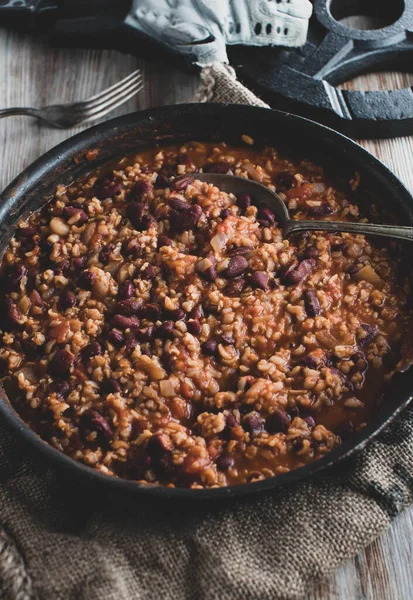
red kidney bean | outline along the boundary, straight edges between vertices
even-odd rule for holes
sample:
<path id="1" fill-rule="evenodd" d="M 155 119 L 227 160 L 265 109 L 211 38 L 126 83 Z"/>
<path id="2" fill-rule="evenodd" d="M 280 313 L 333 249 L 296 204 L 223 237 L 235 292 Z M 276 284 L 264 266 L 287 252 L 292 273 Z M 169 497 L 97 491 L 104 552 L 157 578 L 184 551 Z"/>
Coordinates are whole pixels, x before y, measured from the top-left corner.
<path id="1" fill-rule="evenodd" d="M 107 419 L 95 410 L 89 409 L 83 413 L 81 418 L 82 426 L 97 432 L 105 439 L 108 440 L 111 438 L 113 433 L 112 428 Z"/>
<path id="2" fill-rule="evenodd" d="M 64 259 L 64 260 L 54 263 L 51 264 L 50 267 L 54 272 L 54 273 L 58 275 L 69 268 L 70 267 L 70 263 L 69 259 Z"/>
<path id="3" fill-rule="evenodd" d="M 208 163 L 203 166 L 203 172 L 206 173 L 215 173 L 224 174 L 228 173 L 231 169 L 232 167 L 228 163 L 221 161 L 222 162 Z"/>
<path id="4" fill-rule="evenodd" d="M 306 312 L 309 317 L 315 317 L 319 315 L 321 310 L 319 301 L 315 290 L 309 289 L 304 291 L 304 303 Z"/>
<path id="5" fill-rule="evenodd" d="M 156 321 L 160 319 L 162 314 L 162 311 L 160 305 L 156 303 L 151 303 L 147 304 L 141 309 L 140 314 L 141 317 L 152 321 Z"/>
<path id="6" fill-rule="evenodd" d="M 175 212 L 171 213 L 170 218 L 170 225 L 173 231 L 176 231 L 177 233 L 181 233 L 186 230 L 194 228 L 200 219 L 202 215 L 202 208 L 196 204 L 191 206 L 186 210 L 182 212 Z"/>
<path id="7" fill-rule="evenodd" d="M 142 203 L 134 201 L 128 204 L 126 210 L 126 215 L 133 227 L 139 231 L 143 230 L 143 217 L 147 209 L 146 205 Z"/>
<path id="8" fill-rule="evenodd" d="M 74 293 L 70 290 L 66 288 L 61 292 L 61 293 L 59 297 L 59 306 L 61 310 L 65 310 L 74 306 L 75 306 L 76 302 L 76 297 Z"/>
<path id="9" fill-rule="evenodd" d="M 37 290 L 33 289 L 30 293 L 30 299 L 32 304 L 37 307 L 42 308 L 44 305 L 43 299 Z"/>
<path id="10" fill-rule="evenodd" d="M 121 387 L 117 380 L 113 379 L 114 378 L 111 378 L 104 380 L 101 385 L 101 388 L 104 394 L 107 395 L 113 393 L 118 393 L 121 391 Z"/>
<path id="11" fill-rule="evenodd" d="M 164 235 L 160 235 L 158 239 L 157 246 L 158 250 L 159 249 L 164 246 L 170 246 L 172 245 L 172 241 L 168 236 Z"/>
<path id="12" fill-rule="evenodd" d="M 72 224 L 76 226 L 76 227 L 80 227 L 84 225 L 89 219 L 89 215 L 85 211 L 78 207 L 72 205 L 68 205 L 63 209 L 62 214 L 63 218 L 67 220 L 73 220 Z"/>
<path id="13" fill-rule="evenodd" d="M 245 257 L 241 256 L 233 256 L 230 260 L 228 267 L 226 270 L 226 278 L 232 279 L 237 277 L 243 274 L 248 267 L 248 262 Z"/>
<path id="14" fill-rule="evenodd" d="M 153 280 L 156 276 L 156 272 L 153 266 L 152 265 L 148 265 L 141 273 L 141 278 L 147 280 Z"/>
<path id="15" fill-rule="evenodd" d="M 234 247 L 228 250 L 227 254 L 232 257 L 233 256 L 247 256 L 252 253 L 253 248 L 248 246 L 242 246 L 238 247 Z"/>
<path id="16" fill-rule="evenodd" d="M 311 355 L 309 355 L 305 357 L 301 359 L 300 358 L 299 364 L 305 367 L 307 367 L 311 369 L 316 369 L 320 367 L 322 363 L 322 361 L 318 360 L 315 356 Z"/>
<path id="17" fill-rule="evenodd" d="M 306 258 L 311 258 L 315 259 L 318 258 L 319 254 L 318 248 L 314 246 L 310 246 L 306 248 L 303 254 L 303 257 Z"/>
<path id="18" fill-rule="evenodd" d="M 12 265 L 6 269 L 5 276 L 5 286 L 8 291 L 15 291 L 19 289 L 21 281 L 27 273 L 27 269 L 22 263 L 18 264 Z"/>
<path id="19" fill-rule="evenodd" d="M 175 181 L 174 186 L 177 191 L 182 191 L 186 189 L 187 187 L 193 183 L 193 179 L 189 177 L 181 177 Z"/>
<path id="20" fill-rule="evenodd" d="M 231 210 L 228 207 L 221 212 L 220 217 L 223 221 L 224 220 L 233 214 Z"/>
<path id="21" fill-rule="evenodd" d="M 150 181 L 145 179 L 141 179 L 136 182 L 132 188 L 128 198 L 128 200 L 133 200 L 131 199 L 137 200 L 141 199 L 142 196 L 147 194 L 152 190 L 152 185 Z"/>
<path id="22" fill-rule="evenodd" d="M 200 333 L 202 328 L 201 323 L 196 319 L 192 319 L 194 320 L 189 320 L 187 323 L 187 329 L 189 333 L 197 337 Z"/>
<path id="23" fill-rule="evenodd" d="M 120 346 L 123 344 L 124 340 L 124 336 L 122 332 L 115 329 L 112 329 L 108 332 L 107 337 L 108 341 L 115 346 Z"/>
<path id="24" fill-rule="evenodd" d="M 139 320 L 134 316 L 129 317 L 122 315 L 118 314 L 113 317 L 113 326 L 122 330 L 129 328 L 134 329 L 135 329 L 140 326 L 139 325 Z"/>
<path id="25" fill-rule="evenodd" d="M 210 340 L 203 342 L 201 345 L 202 352 L 206 355 L 211 356 L 218 356 L 218 345 L 216 341 L 214 340 Z"/>
<path id="26" fill-rule="evenodd" d="M 361 346 L 365 346 L 371 343 L 376 336 L 377 336 L 378 330 L 376 326 L 364 323 L 365 324 L 361 324 L 361 328 L 363 329 L 366 334 L 362 339 L 359 339 L 359 345 Z"/>
<path id="27" fill-rule="evenodd" d="M 129 334 L 127 337 L 125 347 L 125 352 L 129 352 L 134 350 L 138 343 L 138 338 L 137 340 L 136 333 L 134 334 Z"/>
<path id="28" fill-rule="evenodd" d="M 156 336 L 162 339 L 172 339 L 174 336 L 174 330 L 175 326 L 173 322 L 169 320 L 164 322 L 157 328 L 156 332 Z"/>
<path id="29" fill-rule="evenodd" d="M 309 275 L 316 264 L 316 259 L 305 259 L 300 263 L 292 270 L 288 272 L 282 279 L 282 283 L 286 285 L 294 285 L 299 283 L 303 280 Z"/>
<path id="30" fill-rule="evenodd" d="M 221 454 L 216 460 L 216 464 L 218 468 L 219 469 L 223 471 L 227 470 L 234 465 L 234 458 L 226 454 Z"/>
<path id="31" fill-rule="evenodd" d="M 275 180 L 277 191 L 285 191 L 293 186 L 297 182 L 293 174 L 287 171 L 282 171 L 276 175 Z"/>
<path id="32" fill-rule="evenodd" d="M 149 455 L 153 459 L 157 459 L 161 456 L 172 451 L 173 449 L 173 444 L 170 438 L 164 433 L 159 432 L 150 437 L 146 445 L 146 449 Z"/>
<path id="33" fill-rule="evenodd" d="M 84 269 L 86 265 L 87 261 L 87 256 L 86 255 L 72 259 L 72 268 L 76 271 L 80 271 Z"/>
<path id="34" fill-rule="evenodd" d="M 70 391 L 70 386 L 68 382 L 63 380 L 56 380 L 49 385 L 48 389 L 48 393 L 50 394 L 55 393 L 57 396 L 65 398 L 69 393 Z"/>
<path id="35" fill-rule="evenodd" d="M 152 325 L 148 326 L 148 327 L 137 330 L 136 334 L 136 338 L 141 342 L 147 342 L 153 340 L 155 336 L 155 327 Z"/>
<path id="36" fill-rule="evenodd" d="M 241 277 L 236 279 L 235 279 L 228 282 L 224 290 L 226 295 L 233 297 L 235 297 L 240 296 L 243 290 L 245 289 L 246 285 L 246 280 Z"/>
<path id="37" fill-rule="evenodd" d="M 256 288 L 258 288 L 264 291 L 268 291 L 269 289 L 269 274 L 264 271 L 256 271 L 251 275 L 250 279 L 251 285 Z"/>
<path id="38" fill-rule="evenodd" d="M 131 299 L 134 293 L 134 286 L 131 280 L 126 280 L 119 286 L 118 291 L 118 296 L 120 300 L 126 300 Z"/>
<path id="39" fill-rule="evenodd" d="M 175 322 L 180 320 L 184 320 L 186 316 L 186 314 L 181 308 L 177 308 L 172 310 L 164 309 L 164 312 L 165 318 L 171 320 Z"/>
<path id="40" fill-rule="evenodd" d="M 121 315 L 128 316 L 136 315 L 141 312 L 142 306 L 142 300 L 135 298 L 129 298 L 116 303 L 115 308 L 115 312 Z"/>
<path id="41" fill-rule="evenodd" d="M 25 227 L 21 227 L 17 229 L 16 235 L 19 239 L 24 238 L 31 238 L 36 235 L 37 231 L 35 227 L 29 226 Z"/>
<path id="42" fill-rule="evenodd" d="M 181 198 L 174 196 L 171 195 L 168 199 L 168 206 L 173 210 L 179 213 L 185 212 L 185 211 L 189 209 L 191 205 L 186 201 L 181 199 Z"/>
<path id="43" fill-rule="evenodd" d="M 189 317 L 192 319 L 198 320 L 202 318 L 203 314 L 202 306 L 197 306 L 192 309 L 193 310 L 189 313 Z"/>
<path id="44" fill-rule="evenodd" d="M 43 346 L 39 346 L 32 341 L 27 339 L 23 340 L 25 339 L 21 340 L 21 346 L 24 352 L 29 360 L 34 360 L 38 358 L 43 351 Z"/>
<path id="45" fill-rule="evenodd" d="M 121 192 L 122 188 L 123 187 L 121 182 L 116 182 L 112 181 L 109 185 L 105 185 L 101 190 L 101 191 L 99 195 L 100 199 L 103 199 L 110 198 L 117 195 Z"/>
<path id="46" fill-rule="evenodd" d="M 277 409 L 266 419 L 266 427 L 267 431 L 271 434 L 280 433 L 287 433 L 289 426 L 291 420 L 289 416 L 286 412 Z"/>
<path id="47" fill-rule="evenodd" d="M 94 341 L 84 348 L 81 353 L 82 357 L 83 360 L 88 361 L 95 356 L 103 354 L 103 350 L 101 345 L 98 342 Z"/>
<path id="48" fill-rule="evenodd" d="M 16 327 L 22 327 L 22 324 L 20 322 L 23 316 L 16 303 L 9 298 L 6 299 L 7 309 L 7 314 L 8 320 L 11 326 Z"/>
<path id="49" fill-rule="evenodd" d="M 142 224 L 143 230 L 147 230 L 156 225 L 157 223 L 156 218 L 149 214 L 145 214 L 142 218 Z"/>
<path id="50" fill-rule="evenodd" d="M 276 218 L 274 212 L 270 209 L 266 207 L 263 207 L 258 209 L 258 220 L 269 224 L 264 226 L 272 226 L 276 225 Z"/>
<path id="51" fill-rule="evenodd" d="M 319 206 L 314 206 L 304 205 L 303 209 L 305 213 L 309 216 L 313 217 L 324 216 L 334 213 L 334 209 L 329 205 L 324 203 L 325 204 L 317 205 Z"/>
<path id="52" fill-rule="evenodd" d="M 156 189 L 163 189 L 168 188 L 169 184 L 169 180 L 168 179 L 165 175 L 160 173 L 158 175 L 156 180 L 154 186 Z"/>
<path id="53" fill-rule="evenodd" d="M 55 352 L 55 353 L 50 363 L 50 371 L 55 375 L 62 377 L 68 376 L 71 368 L 74 362 L 74 357 L 72 353 L 66 350 L 60 349 Z"/>
<path id="54" fill-rule="evenodd" d="M 236 202 L 242 213 L 244 213 L 248 207 L 250 207 L 252 203 L 252 200 L 250 194 L 245 193 L 239 195 Z"/>
<path id="55" fill-rule="evenodd" d="M 315 428 L 315 421 L 313 417 L 311 416 L 306 416 L 301 418 L 306 422 L 310 429 L 312 429 L 314 426 Z"/>
<path id="56" fill-rule="evenodd" d="M 260 415 L 256 412 L 252 412 L 245 416 L 242 421 L 242 425 L 245 430 L 250 433 L 254 435 L 260 433 L 263 429 L 264 421 Z"/>
<path id="57" fill-rule="evenodd" d="M 78 278 L 78 283 L 81 288 L 86 290 L 90 290 L 97 276 L 95 273 L 88 270 L 83 270 L 80 274 Z"/>
<path id="58" fill-rule="evenodd" d="M 104 246 L 99 253 L 99 262 L 105 265 L 109 262 L 109 258 L 111 253 L 114 249 L 115 245 L 111 244 L 107 244 L 109 245 Z"/>
<path id="59" fill-rule="evenodd" d="M 231 429 L 239 425 L 233 413 L 228 413 L 225 418 L 226 420 L 226 426 Z"/>

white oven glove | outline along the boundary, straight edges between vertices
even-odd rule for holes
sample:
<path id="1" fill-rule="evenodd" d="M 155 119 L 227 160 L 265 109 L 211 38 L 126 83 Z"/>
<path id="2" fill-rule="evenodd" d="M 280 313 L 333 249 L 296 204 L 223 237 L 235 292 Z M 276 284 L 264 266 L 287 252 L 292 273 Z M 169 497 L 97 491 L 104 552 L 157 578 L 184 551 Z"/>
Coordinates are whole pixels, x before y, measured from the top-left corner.
<path id="1" fill-rule="evenodd" d="M 131 25 L 170 49 L 184 56 L 189 62 L 202 66 L 210 65 L 215 62 L 228 63 L 226 45 L 235 44 L 258 46 L 266 46 L 271 45 L 297 47 L 305 44 L 308 27 L 308 22 L 312 12 L 312 5 L 309 0 L 134 0 L 132 9 L 127 19 Z"/>

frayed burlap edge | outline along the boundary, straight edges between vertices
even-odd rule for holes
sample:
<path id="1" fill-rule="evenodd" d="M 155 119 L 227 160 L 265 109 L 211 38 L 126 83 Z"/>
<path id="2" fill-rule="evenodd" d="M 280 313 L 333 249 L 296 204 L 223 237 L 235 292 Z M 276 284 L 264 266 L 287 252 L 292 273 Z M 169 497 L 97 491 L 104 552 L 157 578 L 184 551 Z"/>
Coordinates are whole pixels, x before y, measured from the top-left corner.
<path id="1" fill-rule="evenodd" d="M 0 584 L 1 600 L 35 600 L 31 580 L 26 571 L 24 562 L 13 541 L 3 528 L 0 528 Z"/>

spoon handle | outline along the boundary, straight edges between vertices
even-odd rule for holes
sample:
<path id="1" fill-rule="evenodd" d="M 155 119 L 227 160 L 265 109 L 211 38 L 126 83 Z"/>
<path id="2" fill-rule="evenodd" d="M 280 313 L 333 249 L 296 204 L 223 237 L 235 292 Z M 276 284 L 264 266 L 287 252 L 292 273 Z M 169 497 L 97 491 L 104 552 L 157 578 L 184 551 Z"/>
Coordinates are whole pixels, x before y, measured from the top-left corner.
<path id="1" fill-rule="evenodd" d="M 340 232 L 357 233 L 381 236 L 410 241 L 413 241 L 413 227 L 403 226 L 398 226 L 364 223 L 326 221 L 298 220 L 296 221 L 289 221 L 285 229 L 285 235 L 300 231 L 319 231 Z"/>

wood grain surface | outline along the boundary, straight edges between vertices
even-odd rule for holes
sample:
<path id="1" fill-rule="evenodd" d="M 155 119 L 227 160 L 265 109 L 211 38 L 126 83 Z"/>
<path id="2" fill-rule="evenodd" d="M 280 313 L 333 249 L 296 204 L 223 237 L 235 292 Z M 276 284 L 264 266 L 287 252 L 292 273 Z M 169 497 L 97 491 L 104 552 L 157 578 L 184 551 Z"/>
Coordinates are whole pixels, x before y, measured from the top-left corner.
<path id="1" fill-rule="evenodd" d="M 145 91 L 110 115 L 124 114 L 140 109 L 190 100 L 198 84 L 197 76 L 185 74 L 162 65 L 145 63 L 133 57 L 110 51 L 52 49 L 37 40 L 0 29 L 0 107 L 35 106 L 83 99 L 109 86 L 139 67 L 144 75 Z M 413 596 L 413 509 L 405 511 L 382 536 L 355 558 L 346 562 L 331 578 L 309 594 L 308 600 L 411 600 Z M 24 168 L 50 148 L 83 128 L 79 127 L 64 131 L 51 129 L 30 118 L 14 117 L 0 120 L 0 189 L 4 187 Z M 391 168 L 413 192 L 413 137 L 391 140 L 372 140 L 360 142 Z M 404 74 L 377 74 L 359 78 L 346 86 L 359 89 L 377 89 L 381 87 L 400 87 L 413 84 L 412 78 Z"/>

